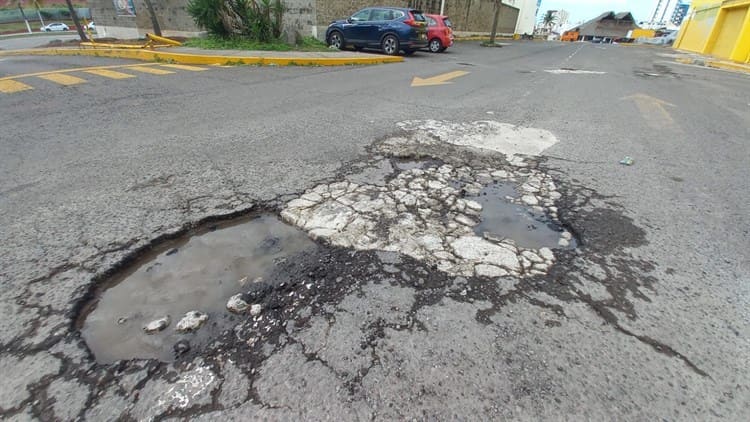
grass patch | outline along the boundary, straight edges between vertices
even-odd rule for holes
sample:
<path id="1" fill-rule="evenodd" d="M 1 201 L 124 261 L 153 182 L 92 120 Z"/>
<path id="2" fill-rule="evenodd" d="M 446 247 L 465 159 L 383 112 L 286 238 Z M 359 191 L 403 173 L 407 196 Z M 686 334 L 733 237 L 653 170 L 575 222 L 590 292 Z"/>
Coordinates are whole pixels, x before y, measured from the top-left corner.
<path id="1" fill-rule="evenodd" d="M 326 45 L 313 37 L 303 37 L 298 45 L 291 45 L 279 40 L 268 42 L 260 42 L 239 37 L 227 38 L 223 38 L 210 36 L 206 38 L 193 38 L 186 40 L 183 44 L 184 46 L 205 49 L 238 50 L 273 51 L 330 51 Z"/>

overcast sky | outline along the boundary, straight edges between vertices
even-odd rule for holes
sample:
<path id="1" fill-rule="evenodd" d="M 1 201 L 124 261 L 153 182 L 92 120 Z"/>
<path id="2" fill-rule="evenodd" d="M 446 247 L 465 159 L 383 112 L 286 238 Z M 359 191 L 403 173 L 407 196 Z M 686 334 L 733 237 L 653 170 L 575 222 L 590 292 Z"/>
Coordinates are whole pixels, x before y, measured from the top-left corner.
<path id="1" fill-rule="evenodd" d="M 657 0 L 542 0 L 538 16 L 539 19 L 547 10 L 553 10 L 564 9 L 570 13 L 569 23 L 574 23 L 591 19 L 605 12 L 610 11 L 618 12 L 629 11 L 633 14 L 636 22 L 646 21 L 650 18 Z"/>

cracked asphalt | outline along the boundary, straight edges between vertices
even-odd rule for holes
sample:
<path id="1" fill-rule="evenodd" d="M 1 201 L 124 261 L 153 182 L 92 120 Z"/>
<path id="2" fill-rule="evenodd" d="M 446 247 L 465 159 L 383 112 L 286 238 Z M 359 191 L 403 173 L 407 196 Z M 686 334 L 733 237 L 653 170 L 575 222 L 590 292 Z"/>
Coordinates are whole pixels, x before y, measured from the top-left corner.
<path id="1" fill-rule="evenodd" d="M 402 64 L 337 68 L 214 68 L 203 72 L 39 89 L 0 96 L 0 228 L 0 418 L 11 420 L 303 419 L 308 420 L 483 419 L 750 420 L 750 225 L 747 220 L 750 140 L 750 79 L 744 75 L 674 64 L 665 49 L 533 42 L 520 42 L 492 51 L 464 42 L 442 55 L 418 54 Z M 395 170 L 381 185 L 365 170 L 399 159 L 426 159 L 456 178 L 463 170 L 479 188 L 491 168 L 540 193 L 533 200 L 577 241 L 577 249 L 554 249 L 554 260 L 537 267 L 523 251 L 495 269 L 480 258 L 467 268 L 449 230 L 467 235 L 470 229 L 429 223 L 428 215 L 477 223 L 468 211 L 462 220 L 438 203 L 383 203 L 385 218 L 366 231 L 368 243 L 343 242 L 325 217 L 310 225 L 284 217 L 317 238 L 318 248 L 277 264 L 269 276 L 242 292 L 243 300 L 263 306 L 260 315 L 210 313 L 211 342 L 195 343 L 172 362 L 138 359 L 98 364 L 79 332 L 77 320 L 99 286 L 174 240 L 231 217 L 283 214 L 316 189 L 369 184 L 365 211 L 400 173 L 424 177 L 422 187 L 439 186 L 439 171 Z M 536 155 L 511 157 L 471 137 L 458 142 L 445 132 L 428 132 L 426 145 L 401 122 L 436 122 L 469 128 L 484 120 L 547 132 L 557 138 Z M 5 58 L 0 64 L 1 74 L 93 65 L 90 57 Z M 428 77 L 455 70 L 471 72 L 447 86 L 409 88 L 413 76 Z M 390 224 L 411 212 L 426 223 L 382 244 Z M 644 113 L 643 95 L 668 102 L 667 114 Z M 438 226 L 437 241 L 409 244 L 407 236 L 428 236 Z M 585 74 L 545 72 L 561 68 L 593 71 Z M 554 184 L 554 198 L 535 181 Z M 618 164 L 625 155 L 635 158 L 632 167 Z"/>

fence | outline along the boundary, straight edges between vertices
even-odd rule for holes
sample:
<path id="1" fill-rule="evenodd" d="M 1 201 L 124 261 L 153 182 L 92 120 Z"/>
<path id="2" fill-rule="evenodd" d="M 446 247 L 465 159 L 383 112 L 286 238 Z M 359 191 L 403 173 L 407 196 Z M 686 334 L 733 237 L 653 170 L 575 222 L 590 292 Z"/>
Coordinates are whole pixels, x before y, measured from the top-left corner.
<path id="1" fill-rule="evenodd" d="M 40 8 L 40 13 L 43 19 L 52 21 L 59 20 L 71 20 L 70 11 L 66 8 Z M 0 24 L 6 23 L 23 22 L 23 16 L 18 8 L 12 9 L 4 9 L 0 10 Z M 90 8 L 75 8 L 76 12 L 80 18 L 91 19 Z M 38 18 L 36 9 L 30 9 L 24 8 L 24 12 L 29 20 L 37 20 Z"/>

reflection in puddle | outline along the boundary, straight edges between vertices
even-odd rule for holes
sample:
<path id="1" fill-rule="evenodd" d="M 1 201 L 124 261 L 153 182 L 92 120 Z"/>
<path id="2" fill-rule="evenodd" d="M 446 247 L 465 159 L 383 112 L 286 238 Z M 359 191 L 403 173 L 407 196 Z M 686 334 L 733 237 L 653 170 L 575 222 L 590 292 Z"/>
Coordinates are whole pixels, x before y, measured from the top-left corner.
<path id="1" fill-rule="evenodd" d="M 273 216 L 262 216 L 239 224 L 227 225 L 216 230 L 192 237 L 175 247 L 166 248 L 154 257 L 123 276 L 101 294 L 95 309 L 87 315 L 81 331 L 84 338 L 99 362 L 108 363 L 121 359 L 152 358 L 168 361 L 174 360 L 173 346 L 181 340 L 187 340 L 192 344 L 206 342 L 215 332 L 226 328 L 217 323 L 229 317 L 226 307 L 228 297 L 248 289 L 246 285 L 259 277 L 268 277 L 276 262 L 301 252 L 313 250 L 316 246 L 305 233 L 283 223 Z M 176 324 L 187 312 L 194 310 L 207 313 L 209 318 L 205 326 L 193 334 L 178 334 L 175 329 Z M 167 315 L 171 321 L 165 330 L 147 335 L 142 327 Z"/>
<path id="2" fill-rule="evenodd" d="M 518 247 L 538 249 L 543 247 L 554 248 L 560 248 L 558 243 L 563 229 L 550 220 L 543 212 L 537 212 L 525 206 L 511 203 L 505 197 L 517 198 L 518 194 L 512 184 L 502 183 L 494 183 L 481 190 L 478 196 L 469 198 L 480 203 L 483 207 L 480 217 L 481 221 L 474 229 L 477 234 L 481 236 L 487 232 L 497 236 L 513 239 Z M 575 240 L 571 240 L 568 248 L 576 248 Z"/>

